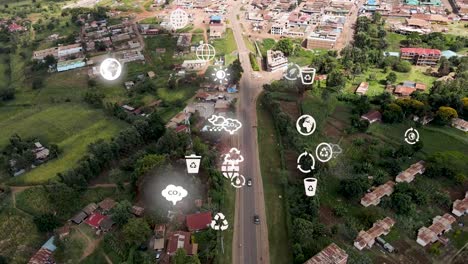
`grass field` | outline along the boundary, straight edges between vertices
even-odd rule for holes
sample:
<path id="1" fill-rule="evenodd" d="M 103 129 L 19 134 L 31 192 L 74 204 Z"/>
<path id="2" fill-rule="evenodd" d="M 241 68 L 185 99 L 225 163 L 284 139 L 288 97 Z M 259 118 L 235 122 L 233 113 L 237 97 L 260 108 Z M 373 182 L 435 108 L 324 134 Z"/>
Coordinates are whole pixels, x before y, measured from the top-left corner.
<path id="1" fill-rule="evenodd" d="M 369 82 L 369 89 L 366 94 L 370 96 L 377 95 L 383 92 L 385 88 L 386 82 L 386 77 L 389 73 L 384 73 L 382 69 L 372 68 L 366 72 L 357 76 L 354 80 L 348 81 L 345 88 L 345 92 L 353 93 L 361 82 Z M 425 67 L 413 66 L 410 72 L 406 73 L 395 72 L 397 76 L 396 84 L 400 83 L 406 80 L 411 81 L 424 83 L 428 87 L 427 92 L 437 78 L 430 76 L 424 74 L 425 70 Z M 375 79 L 371 80 L 371 75 L 374 75 Z"/>
<path id="2" fill-rule="evenodd" d="M 397 52 L 401 51 L 400 50 L 400 42 L 406 38 L 405 36 L 397 33 L 387 31 L 387 35 L 386 35 L 385 39 L 388 43 L 388 47 L 387 47 L 386 51 Z"/>
<path id="3" fill-rule="evenodd" d="M 281 181 L 281 161 L 280 152 L 278 148 L 276 133 L 273 121 L 269 113 L 260 104 L 257 106 L 258 122 L 258 134 L 259 152 L 261 167 L 261 171 L 263 182 L 266 207 L 270 255 L 270 259 L 272 264 L 292 263 L 292 253 L 290 250 L 286 212 L 283 187 Z"/>

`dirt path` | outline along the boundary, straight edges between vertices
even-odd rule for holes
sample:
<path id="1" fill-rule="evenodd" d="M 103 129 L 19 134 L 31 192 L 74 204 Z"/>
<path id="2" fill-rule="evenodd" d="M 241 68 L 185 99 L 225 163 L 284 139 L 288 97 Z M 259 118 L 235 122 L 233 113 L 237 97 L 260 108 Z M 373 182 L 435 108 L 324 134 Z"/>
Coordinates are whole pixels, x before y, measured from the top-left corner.
<path id="1" fill-rule="evenodd" d="M 96 240 L 92 240 L 84 233 L 78 228 L 74 228 L 74 230 L 77 230 L 79 234 L 87 240 L 87 247 L 86 247 L 80 260 L 81 261 L 93 253 L 98 246 L 102 239 L 102 237 Z"/>
<path id="2" fill-rule="evenodd" d="M 109 257 L 107 256 L 108 255 L 103 252 L 104 257 L 106 260 L 108 264 L 113 264 L 113 263 Z"/>

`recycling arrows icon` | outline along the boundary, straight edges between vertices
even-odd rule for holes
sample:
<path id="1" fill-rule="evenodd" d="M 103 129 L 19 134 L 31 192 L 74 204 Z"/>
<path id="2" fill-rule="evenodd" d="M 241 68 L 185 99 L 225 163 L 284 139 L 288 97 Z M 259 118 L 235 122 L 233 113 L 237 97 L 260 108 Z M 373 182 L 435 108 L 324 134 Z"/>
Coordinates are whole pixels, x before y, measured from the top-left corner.
<path id="1" fill-rule="evenodd" d="M 212 229 L 217 230 L 225 231 L 228 227 L 228 223 L 223 213 L 217 213 L 212 220 L 210 225 Z"/>

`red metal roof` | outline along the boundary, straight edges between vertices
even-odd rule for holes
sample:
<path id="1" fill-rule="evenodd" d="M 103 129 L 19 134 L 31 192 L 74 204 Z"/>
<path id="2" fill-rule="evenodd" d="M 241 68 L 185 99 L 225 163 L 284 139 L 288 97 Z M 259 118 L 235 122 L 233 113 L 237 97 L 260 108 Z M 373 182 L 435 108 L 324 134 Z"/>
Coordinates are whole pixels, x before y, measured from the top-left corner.
<path id="1" fill-rule="evenodd" d="M 101 221 L 108 217 L 98 212 L 95 213 L 94 213 L 84 222 L 91 226 L 97 228 L 98 228 Z"/>
<path id="2" fill-rule="evenodd" d="M 191 238 L 191 233 L 189 232 L 179 231 L 175 231 L 169 238 L 168 244 L 167 247 L 167 254 L 171 255 L 175 253 L 177 249 L 182 248 L 186 251 L 187 255 L 191 255 L 196 254 L 198 249 L 198 245 L 196 244 L 190 244 Z"/>
<path id="3" fill-rule="evenodd" d="M 413 53 L 421 55 L 425 55 L 434 54 L 440 55 L 441 53 L 441 51 L 437 49 L 416 48 L 415 48 L 401 48 L 401 53 Z"/>
<path id="4" fill-rule="evenodd" d="M 212 218 L 211 212 L 204 212 L 206 213 L 202 213 L 187 215 L 186 218 L 186 224 L 189 230 L 190 231 L 194 231 L 206 229 L 211 222 Z"/>

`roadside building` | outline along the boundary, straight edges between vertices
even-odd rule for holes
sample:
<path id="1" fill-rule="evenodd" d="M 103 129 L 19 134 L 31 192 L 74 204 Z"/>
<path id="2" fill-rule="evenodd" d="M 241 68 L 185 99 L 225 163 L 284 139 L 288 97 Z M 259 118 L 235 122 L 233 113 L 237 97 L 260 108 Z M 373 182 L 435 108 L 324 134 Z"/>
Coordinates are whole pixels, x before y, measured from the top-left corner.
<path id="1" fill-rule="evenodd" d="M 59 61 L 57 64 L 57 71 L 60 72 L 74 69 L 79 68 L 86 66 L 86 61 L 85 63 L 84 58 L 76 58 L 78 59 L 71 60 Z"/>
<path id="2" fill-rule="evenodd" d="M 418 234 L 416 242 L 424 247 L 429 244 L 437 241 L 441 235 L 451 230 L 452 229 L 451 225 L 456 221 L 455 217 L 447 213 L 442 216 L 436 216 L 433 220 L 433 224 L 427 228 L 428 227 L 422 227 L 418 230 Z"/>
<path id="3" fill-rule="evenodd" d="M 370 124 L 375 123 L 373 122 L 381 121 L 382 117 L 381 113 L 379 111 L 375 110 L 372 110 L 367 113 L 361 116 L 361 119 L 369 121 Z"/>
<path id="4" fill-rule="evenodd" d="M 170 236 L 168 240 L 167 249 L 167 254 L 172 256 L 173 255 L 174 255 L 177 250 L 177 249 L 182 248 L 184 249 L 187 255 L 193 255 L 197 253 L 198 249 L 198 244 L 191 244 L 191 232 L 177 231 L 170 235 Z"/>
<path id="5" fill-rule="evenodd" d="M 99 228 L 99 226 L 101 223 L 106 217 L 107 216 L 100 214 L 102 213 L 96 212 L 92 214 L 85 220 L 85 223 L 92 227 L 92 228 L 97 229 Z"/>
<path id="6" fill-rule="evenodd" d="M 186 216 L 186 223 L 187 227 L 190 232 L 195 232 L 206 229 L 208 228 L 212 220 L 212 217 L 211 212 L 206 212 L 202 213 L 192 214 Z"/>
<path id="7" fill-rule="evenodd" d="M 70 44 L 72 45 L 60 46 L 58 48 L 58 57 L 67 57 L 79 53 L 83 52 L 83 48 L 82 48 L 81 44 Z"/>
<path id="8" fill-rule="evenodd" d="M 396 221 L 389 217 L 387 217 L 382 220 L 380 220 L 373 224 L 373 226 L 367 231 L 365 231 L 361 230 L 358 235 L 354 242 L 354 246 L 359 250 L 361 250 L 365 248 L 369 248 L 370 249 L 374 245 L 376 238 L 377 238 L 383 235 L 387 235 L 388 234 L 395 223 L 395 222 Z"/>
<path id="9" fill-rule="evenodd" d="M 460 217 L 464 215 L 468 214 L 468 192 L 466 192 L 465 197 L 464 199 L 460 200 L 455 200 L 453 204 L 453 208 L 452 212 L 455 216 Z"/>
<path id="10" fill-rule="evenodd" d="M 355 93 L 358 94 L 363 95 L 367 93 L 369 87 L 369 83 L 367 82 L 361 82 L 357 89 L 356 89 Z"/>
<path id="11" fill-rule="evenodd" d="M 304 264 L 345 264 L 347 263 L 348 255 L 344 250 L 339 247 L 334 243 L 332 243 L 314 256 L 305 262 Z"/>
<path id="12" fill-rule="evenodd" d="M 210 39 L 217 39 L 222 38 L 222 37 L 226 30 L 226 27 L 224 23 L 217 23 L 215 24 L 210 24 L 209 27 L 209 35 Z"/>
<path id="13" fill-rule="evenodd" d="M 441 55 L 441 51 L 437 49 L 415 48 L 401 48 L 400 51 L 400 58 L 406 60 L 407 60 L 414 64 L 419 65 L 436 65 L 440 59 Z"/>
<path id="14" fill-rule="evenodd" d="M 267 53 L 267 67 L 268 71 L 275 71 L 281 69 L 283 69 L 287 67 L 288 61 L 287 57 L 282 53 L 284 52 L 278 51 L 268 50 Z"/>
<path id="15" fill-rule="evenodd" d="M 183 70 L 190 71 L 199 71 L 203 69 L 207 66 L 207 62 L 204 60 L 186 60 L 182 63 L 181 67 Z"/>
<path id="16" fill-rule="evenodd" d="M 28 263 L 29 264 L 53 264 L 56 262 L 55 261 L 53 257 L 53 253 L 56 249 L 56 247 L 54 243 L 54 238 L 52 235 L 46 243 L 42 245 L 40 249 L 32 256 Z"/>
<path id="17" fill-rule="evenodd" d="M 406 170 L 399 173 L 396 178 L 396 183 L 405 182 L 409 183 L 412 182 L 417 174 L 423 174 L 425 171 L 425 162 L 421 160 L 422 161 L 416 162 L 418 163 L 413 164 L 407 169 Z"/>
<path id="18" fill-rule="evenodd" d="M 468 121 L 463 120 L 465 119 L 457 118 L 453 118 L 452 121 L 452 126 L 462 131 L 467 132 L 468 132 Z"/>
<path id="19" fill-rule="evenodd" d="M 339 36 L 339 31 L 335 30 L 331 31 L 321 31 L 313 32 L 307 37 L 306 44 L 306 48 L 309 49 L 333 49 Z"/>
<path id="20" fill-rule="evenodd" d="M 99 208 L 104 212 L 109 212 L 116 204 L 116 203 L 113 199 L 109 198 L 105 198 L 105 199 L 98 203 Z"/>
<path id="21" fill-rule="evenodd" d="M 369 193 L 368 194 L 367 192 L 361 200 L 361 204 L 365 207 L 367 207 L 371 205 L 378 205 L 380 202 L 382 197 L 386 196 L 390 196 L 393 192 L 394 190 L 395 182 L 391 181 L 389 181 L 384 184 L 379 186 Z"/>
<path id="22" fill-rule="evenodd" d="M 49 56 L 53 56 L 54 58 L 58 58 L 58 48 L 56 47 L 51 48 L 42 50 L 38 50 L 33 52 L 33 56 L 32 59 L 37 60 L 42 60 L 46 57 Z"/>

